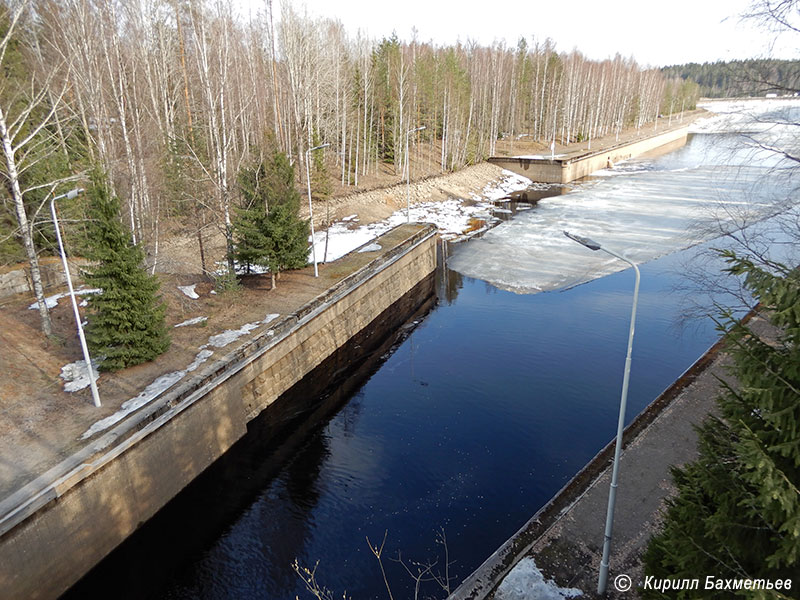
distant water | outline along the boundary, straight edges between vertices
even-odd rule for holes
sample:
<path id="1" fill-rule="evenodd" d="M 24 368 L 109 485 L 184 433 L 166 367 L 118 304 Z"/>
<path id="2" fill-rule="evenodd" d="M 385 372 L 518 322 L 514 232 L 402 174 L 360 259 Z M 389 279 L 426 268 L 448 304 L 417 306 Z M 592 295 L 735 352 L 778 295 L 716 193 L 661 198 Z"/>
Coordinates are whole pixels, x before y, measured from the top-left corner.
<path id="1" fill-rule="evenodd" d="M 465 275 L 487 281 L 498 287 L 522 293 L 534 293 L 582 283 L 624 268 L 625 264 L 603 253 L 592 253 L 563 236 L 564 229 L 594 239 L 639 264 L 719 236 L 723 229 L 741 222 L 751 223 L 774 214 L 796 190 L 797 180 L 782 175 L 781 163 L 775 156 L 746 147 L 746 138 L 738 134 L 694 134 L 683 148 L 654 160 L 634 160 L 619 165 L 569 194 L 540 200 L 536 208 L 494 229 L 453 257 L 450 266 Z"/>
<path id="2" fill-rule="evenodd" d="M 633 287 L 632 272 L 595 259 L 591 252 L 561 237 L 564 227 L 618 245 L 616 249 L 658 247 L 658 258 L 644 263 L 632 369 L 628 422 L 693 363 L 717 338 L 712 324 L 706 320 L 679 327 L 691 292 L 674 293 L 684 282 L 684 263 L 708 244 L 679 249 L 693 240 L 684 234 L 695 215 L 685 215 L 701 188 L 710 194 L 718 169 L 708 169 L 694 159 L 719 147 L 711 136 L 695 136 L 688 148 L 665 157 L 624 167 L 631 172 L 581 184 L 581 192 L 543 200 L 478 240 L 452 248 L 452 263 L 466 272 L 467 257 L 490 254 L 497 268 L 480 280 L 449 269 L 442 273 L 439 304 L 420 322 L 408 323 L 405 341 L 382 357 L 383 365 L 359 385 L 336 413 L 297 435 L 295 443 L 272 471 L 262 473 L 258 451 L 235 477 L 255 491 L 246 501 L 234 500 L 236 483 L 208 483 L 201 493 L 208 508 L 197 514 L 198 496 L 181 498 L 170 513 L 178 523 L 159 541 L 159 531 L 149 532 L 147 545 L 133 545 L 91 574 L 73 594 L 77 599 L 107 588 L 119 572 L 143 574 L 115 591 L 123 597 L 286 600 L 311 597 L 290 567 L 293 560 L 316 569 L 316 580 L 340 597 L 344 590 L 354 598 L 387 598 L 379 565 L 366 543 L 380 544 L 386 535 L 384 565 L 396 597 L 413 597 L 410 577 L 392 558 L 424 562 L 439 560 L 435 571 L 444 573 L 444 552 L 435 540 L 444 531 L 454 585 L 461 581 L 547 501 L 614 435 Z M 201 542 L 172 551 L 172 539 L 196 533 L 211 512 L 222 506 L 232 515 Z M 522 280 L 530 291 L 560 277 L 561 283 L 589 282 L 563 291 L 521 294 L 512 292 Z M 617 231 L 643 226 L 649 229 L 641 238 L 615 237 Z M 262 462 L 272 461 L 281 450 L 266 446 Z M 744 191 L 735 186 L 721 193 L 729 198 Z M 421 596 L 436 594 L 436 585 L 427 583 Z M 512 274 L 506 284 L 499 281 L 504 272 Z"/>

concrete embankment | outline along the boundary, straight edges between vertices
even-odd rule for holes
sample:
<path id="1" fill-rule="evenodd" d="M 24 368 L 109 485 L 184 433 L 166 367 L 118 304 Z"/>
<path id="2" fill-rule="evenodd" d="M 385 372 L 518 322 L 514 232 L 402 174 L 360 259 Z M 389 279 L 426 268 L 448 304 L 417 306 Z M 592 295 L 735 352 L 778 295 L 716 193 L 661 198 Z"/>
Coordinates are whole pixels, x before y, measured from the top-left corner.
<path id="1" fill-rule="evenodd" d="M 568 183 L 619 162 L 663 147 L 673 150 L 686 143 L 689 125 L 671 129 L 642 138 L 605 147 L 595 151 L 587 151 L 558 155 L 553 158 L 545 157 L 489 157 L 488 162 L 522 175 L 536 182 L 549 183 Z"/>
<path id="2" fill-rule="evenodd" d="M 373 242 L 365 256 L 375 257 L 295 312 L 283 318 L 245 344 L 98 437 L 46 473 L 0 502 L 0 588 L 8 598 L 56 598 L 132 533 L 247 433 L 249 422 L 330 357 L 429 277 L 436 267 L 435 227 L 412 223 L 395 229 Z"/>

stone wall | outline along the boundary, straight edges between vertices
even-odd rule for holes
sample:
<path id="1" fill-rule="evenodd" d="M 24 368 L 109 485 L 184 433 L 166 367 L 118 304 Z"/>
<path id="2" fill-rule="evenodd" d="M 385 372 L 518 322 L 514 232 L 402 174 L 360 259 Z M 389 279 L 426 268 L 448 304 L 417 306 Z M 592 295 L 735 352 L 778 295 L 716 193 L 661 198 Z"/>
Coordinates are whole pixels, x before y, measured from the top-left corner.
<path id="1" fill-rule="evenodd" d="M 25 293 L 33 294 L 33 288 L 30 275 L 30 269 L 27 265 L 17 268 L 0 272 L 0 298 Z M 40 258 L 40 270 L 44 289 L 65 285 L 66 281 L 62 263 L 59 257 Z M 76 286 L 80 284 L 79 272 L 81 266 L 87 264 L 84 259 L 70 259 L 68 261 L 73 282 Z"/>

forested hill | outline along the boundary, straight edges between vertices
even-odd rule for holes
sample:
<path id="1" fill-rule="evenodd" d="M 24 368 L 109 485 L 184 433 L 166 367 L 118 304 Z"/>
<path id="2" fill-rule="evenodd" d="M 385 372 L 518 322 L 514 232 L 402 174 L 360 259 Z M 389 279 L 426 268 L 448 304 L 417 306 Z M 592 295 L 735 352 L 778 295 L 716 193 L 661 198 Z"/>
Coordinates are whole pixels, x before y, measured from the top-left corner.
<path id="1" fill-rule="evenodd" d="M 800 60 L 753 59 L 699 64 L 693 63 L 665 67 L 661 69 L 663 75 L 667 78 L 679 77 L 685 80 L 689 79 L 700 85 L 700 96 L 709 98 L 755 96 L 762 96 L 768 93 L 792 94 L 800 90 Z"/>

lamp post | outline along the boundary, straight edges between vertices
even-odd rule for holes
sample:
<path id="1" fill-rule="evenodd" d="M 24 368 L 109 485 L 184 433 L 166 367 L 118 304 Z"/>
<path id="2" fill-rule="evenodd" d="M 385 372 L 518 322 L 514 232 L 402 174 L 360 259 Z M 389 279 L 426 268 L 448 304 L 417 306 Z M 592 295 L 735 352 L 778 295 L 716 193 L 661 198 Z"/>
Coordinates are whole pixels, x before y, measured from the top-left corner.
<path id="1" fill-rule="evenodd" d="M 565 236 L 594 251 L 601 250 L 631 265 L 635 272 L 635 282 L 629 332 L 628 342 L 620 404 L 611 480 L 606 517 L 603 550 L 598 581 L 597 594 L 605 594 L 608 576 L 610 547 L 612 533 L 615 501 L 616 497 L 619 462 L 622 445 L 631 360 L 632 346 L 633 341 L 640 280 L 640 273 L 637 265 L 628 259 L 615 252 L 603 247 L 598 243 L 590 239 L 581 237 L 564 231 Z"/>
<path id="2" fill-rule="evenodd" d="M 82 351 L 86 363 L 94 406 L 101 407 L 99 395 L 88 349 L 79 312 L 64 248 L 58 220 L 55 207 L 55 201 L 63 198 L 74 199 L 85 190 L 80 188 L 76 188 L 64 194 L 52 197 L 50 201 L 50 208 L 65 274 L 70 296 Z"/>
<path id="3" fill-rule="evenodd" d="M 314 271 L 315 277 L 318 277 L 318 267 L 316 258 L 314 232 L 312 199 L 311 196 L 310 171 L 309 158 L 311 152 L 330 146 L 330 142 L 325 144 L 319 145 L 305 151 L 308 196 L 311 231 L 312 254 L 314 266 Z"/>
<path id="4" fill-rule="evenodd" d="M 410 222 L 410 172 L 409 149 L 409 138 L 410 134 L 420 131 L 425 130 L 427 126 L 421 126 L 414 129 L 411 129 L 406 132 L 405 158 L 407 185 L 407 222 Z"/>

